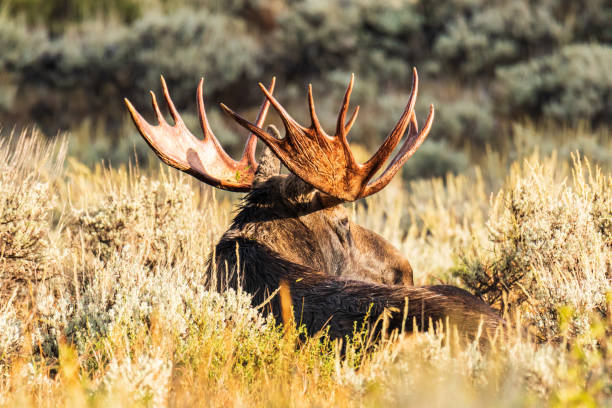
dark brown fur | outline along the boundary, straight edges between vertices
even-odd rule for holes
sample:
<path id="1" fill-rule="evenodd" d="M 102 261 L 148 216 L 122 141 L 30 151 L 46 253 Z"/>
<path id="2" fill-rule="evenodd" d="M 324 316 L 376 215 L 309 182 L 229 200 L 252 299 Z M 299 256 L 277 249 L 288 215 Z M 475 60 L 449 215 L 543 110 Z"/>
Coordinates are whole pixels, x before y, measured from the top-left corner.
<path id="1" fill-rule="evenodd" d="M 288 284 L 294 309 L 295 323 L 305 325 L 310 335 L 327 328 L 332 338 L 342 338 L 352 334 L 355 324 L 369 319 L 372 324 L 385 309 L 391 312 L 389 330 L 400 329 L 403 321 L 407 331 L 413 330 L 415 321 L 419 329 L 427 329 L 431 321 L 448 321 L 458 327 L 459 331 L 473 338 L 477 333 L 482 322 L 484 333 L 492 335 L 501 322 L 499 316 L 481 300 L 461 289 L 451 286 L 410 287 L 405 283 L 412 283 L 412 271 L 408 262 L 394 247 L 378 235 L 351 222 L 344 207 L 336 203 L 325 194 L 317 191 L 293 175 L 275 175 L 267 178 L 261 177 L 244 201 L 231 226 L 218 243 L 210 266 L 216 276 L 219 289 L 241 285 L 253 298 L 253 305 L 260 304 L 279 287 L 281 280 Z M 276 297 L 267 307 L 280 321 L 281 307 Z M 403 314 L 408 301 L 407 317 Z"/>

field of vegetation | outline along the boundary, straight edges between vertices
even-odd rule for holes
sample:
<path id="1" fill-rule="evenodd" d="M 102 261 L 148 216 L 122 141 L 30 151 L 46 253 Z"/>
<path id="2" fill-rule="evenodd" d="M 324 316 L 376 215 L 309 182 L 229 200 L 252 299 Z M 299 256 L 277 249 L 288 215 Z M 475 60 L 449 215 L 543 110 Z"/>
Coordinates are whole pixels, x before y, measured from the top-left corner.
<path id="1" fill-rule="evenodd" d="M 0 0 L 0 406 L 450 406 L 612 406 L 612 74 L 612 7 L 607 1 L 447 0 L 441 1 L 191 0 Z M 411 66 L 418 66 L 421 81 L 417 111 L 422 118 L 429 103 L 436 105 L 436 118 L 429 138 L 386 190 L 349 206 L 354 221 L 385 236 L 412 262 L 416 285 L 447 283 L 463 287 L 493 305 L 510 324 L 508 333 L 490 341 L 487 351 L 457 338 L 452 332 L 398 334 L 375 341 L 359 326 L 343 346 L 324 337 L 304 338 L 299 327 L 284 328 L 252 307 L 247 293 L 207 291 L 206 264 L 209 252 L 229 224 L 240 195 L 212 189 L 179 172 L 162 166 L 137 134 L 121 103 L 124 96 L 146 113 L 148 89 L 159 90 L 158 75 L 163 74 L 188 126 L 196 133 L 195 86 L 204 75 L 207 106 L 214 131 L 235 158 L 244 141 L 214 105 L 220 101 L 252 118 L 262 97 L 255 84 L 277 75 L 277 97 L 300 122 L 307 117 L 305 86 L 312 81 L 323 127 L 331 127 L 351 71 L 356 73 L 355 101 L 362 108 L 350 141 L 364 161 L 394 124 L 407 99 Z"/>
<path id="2" fill-rule="evenodd" d="M 582 156 L 532 152 L 513 161 L 489 152 L 490 167 L 473 167 L 461 174 L 397 184 L 353 207 L 353 219 L 390 239 L 414 264 L 417 284 L 446 282 L 466 287 L 502 310 L 513 327 L 506 337 L 495 340 L 489 351 L 453 340 L 452 333 L 427 333 L 389 338 L 372 345 L 368 332 L 357 330 L 342 358 L 339 345 L 323 338 L 301 340 L 299 329 L 283 330 L 272 319 L 263 319 L 244 293 L 207 291 L 205 267 L 208 251 L 228 225 L 234 198 L 197 185 L 188 177 L 164 168 L 144 174 L 139 168 L 88 168 L 70 156 L 64 164 L 66 144 L 43 142 L 35 135 L 28 134 L 5 141 L 1 147 L 0 198 L 1 277 L 0 340 L 0 404 L 10 406 L 206 405 L 211 406 L 377 406 L 381 405 L 490 406 L 597 406 L 612 403 L 612 284 L 612 176 Z M 608 149 L 612 148 L 609 136 L 571 129 L 549 131 L 604 139 Z M 546 138 L 545 129 L 525 127 L 525 137 Z"/>

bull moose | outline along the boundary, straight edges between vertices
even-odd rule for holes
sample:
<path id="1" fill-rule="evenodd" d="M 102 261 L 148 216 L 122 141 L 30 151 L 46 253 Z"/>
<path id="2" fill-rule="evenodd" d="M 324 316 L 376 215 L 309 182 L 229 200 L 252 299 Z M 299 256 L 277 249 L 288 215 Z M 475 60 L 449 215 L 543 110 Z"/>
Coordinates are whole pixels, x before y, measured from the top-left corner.
<path id="1" fill-rule="evenodd" d="M 282 285 L 288 287 L 295 320 L 313 334 L 325 329 L 332 338 L 342 338 L 352 334 L 356 322 L 368 320 L 372 323 L 384 312 L 388 317 L 388 329 L 427 329 L 432 322 L 441 321 L 455 325 L 460 332 L 471 338 L 482 332 L 492 334 L 503 323 L 498 314 L 480 299 L 460 288 L 446 285 L 414 287 L 410 263 L 384 238 L 352 222 L 342 204 L 374 194 L 386 186 L 404 163 L 413 155 L 429 133 L 434 117 L 433 104 L 424 125 L 419 132 L 414 108 L 418 90 L 418 74 L 414 68 L 411 95 L 400 119 L 372 158 L 363 164 L 356 163 L 347 141 L 347 135 L 355 121 L 359 107 L 346 119 L 355 76 L 350 79 L 338 116 L 335 135 L 326 135 L 316 115 L 311 85 L 307 88 L 311 125 L 305 127 L 296 122 L 273 96 L 274 79 L 268 89 L 260 83 L 265 99 L 255 123 L 251 123 L 222 104 L 223 110 L 250 132 L 242 158 L 236 162 L 227 155 L 214 135 L 206 117 L 203 95 L 203 78 L 199 84 L 197 94 L 198 111 L 204 138 L 199 140 L 188 130 L 171 99 L 165 81 L 161 78 L 163 93 L 175 125 L 166 122 L 152 91 L 152 102 L 159 124 L 154 126 L 147 122 L 126 98 L 132 119 L 147 143 L 165 163 L 187 173 L 216 188 L 247 193 L 231 225 L 218 242 L 209 260 L 209 271 L 216 279 L 217 288 L 241 287 L 253 296 L 253 304 L 260 304 Z M 276 109 L 284 125 L 286 134 L 282 139 L 274 126 L 262 128 L 270 104 Z M 281 317 L 283 303 L 276 297 L 271 300 L 267 311 Z M 254 156 L 258 137 L 267 145 L 259 163 Z M 376 176 L 406 133 L 407 137 L 384 171 Z M 280 161 L 289 170 L 289 174 L 280 174 Z"/>

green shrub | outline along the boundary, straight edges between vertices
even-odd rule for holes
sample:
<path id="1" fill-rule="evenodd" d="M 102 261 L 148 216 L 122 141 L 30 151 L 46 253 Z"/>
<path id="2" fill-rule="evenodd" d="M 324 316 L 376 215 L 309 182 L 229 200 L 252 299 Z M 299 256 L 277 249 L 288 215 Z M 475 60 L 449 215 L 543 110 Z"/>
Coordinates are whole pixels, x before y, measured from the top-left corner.
<path id="1" fill-rule="evenodd" d="M 18 62 L 30 59 L 39 52 L 39 46 L 47 40 L 43 30 L 36 30 L 28 29 L 24 21 L 20 19 L 9 18 L 0 11 L 0 51 L 0 72 L 15 70 Z"/>
<path id="2" fill-rule="evenodd" d="M 496 73 L 497 91 L 496 95 L 497 107 L 505 114 L 514 117 L 520 115 L 548 118 L 563 122 L 576 123 L 581 120 L 592 121 L 598 123 L 609 123 L 612 119 L 612 76 L 609 71 L 612 64 L 612 47 L 608 45 L 571 45 L 563 48 L 549 56 L 541 57 L 507 68 L 499 68 Z"/>
<path id="3" fill-rule="evenodd" d="M 183 9 L 170 15 L 153 14 L 136 22 L 130 35 L 137 37 L 129 52 L 134 52 L 136 65 L 141 71 L 142 77 L 136 77 L 136 83 L 141 90 L 149 89 L 157 83 L 160 74 L 164 75 L 172 89 L 173 96 L 179 103 L 193 105 L 196 84 L 200 77 L 211 78 L 206 84 L 206 94 L 210 96 L 221 90 L 238 83 L 255 83 L 262 71 L 258 59 L 263 57 L 260 46 L 249 33 L 245 22 L 222 14 L 212 14 L 203 10 L 194 13 L 192 10 Z M 249 98 L 243 94 L 239 98 Z"/>
<path id="4" fill-rule="evenodd" d="M 323 2 L 315 0 L 298 1 L 279 17 L 279 28 L 274 32 L 275 67 L 282 66 L 287 76 L 291 78 L 305 75 L 323 76 L 332 70 L 357 71 L 362 78 L 365 74 L 382 82 L 391 79 L 395 82 L 409 83 L 411 64 L 416 64 L 416 60 L 422 57 L 421 17 L 416 11 L 413 2 L 403 0 L 373 4 L 365 1 L 351 2 Z"/>
<path id="5" fill-rule="evenodd" d="M 428 140 L 419 148 L 418 153 L 413 156 L 402 168 L 402 173 L 403 177 L 409 179 L 422 178 L 441 177 L 449 173 L 459 173 L 467 169 L 469 163 L 469 159 L 465 152 L 452 149 L 445 141 Z"/>
<path id="6" fill-rule="evenodd" d="M 358 67 L 362 73 L 382 83 L 392 81 L 392 86 L 409 86 L 411 79 L 411 68 L 424 61 L 427 54 L 424 47 L 423 24 L 423 18 L 417 11 L 414 2 L 405 0 L 393 2 L 362 2 L 360 35 L 358 52 L 359 56 Z M 357 68 L 347 67 L 353 71 Z"/>
<path id="7" fill-rule="evenodd" d="M 612 289 L 610 279 L 612 272 L 612 222 L 612 178 L 575 158 L 573 166 L 573 180 L 567 183 L 563 182 L 566 173 L 559 171 L 555 158 L 542 161 L 535 154 L 521 166 L 514 165 L 506 187 L 497 195 L 488 221 L 489 235 L 488 242 L 481 242 L 461 255 L 462 263 L 456 272 L 468 287 L 484 297 L 490 302 L 518 308 L 535 329 L 538 337 L 545 340 L 556 339 L 561 333 L 558 314 L 560 306 L 568 306 L 576 313 L 568 323 L 571 333 L 588 331 L 591 313 L 606 310 L 606 294 Z"/>
<path id="8" fill-rule="evenodd" d="M 29 30 L 23 20 L 17 19 L 12 19 L 5 15 L 0 8 L 0 114 L 5 112 L 8 113 L 14 112 L 15 95 L 17 90 L 17 84 L 19 81 L 19 77 L 15 72 L 21 61 L 30 59 L 37 53 L 40 46 L 46 39 L 45 33 L 41 30 Z"/>
<path id="9" fill-rule="evenodd" d="M 160 181 L 150 181 L 143 177 L 129 184 L 126 179 L 109 189 L 99 200 L 96 205 L 91 205 L 84 209 L 75 209 L 67 226 L 72 236 L 73 247 L 79 248 L 84 244 L 83 250 L 91 253 L 105 264 L 118 257 L 130 256 L 142 259 L 143 264 L 150 268 L 161 265 L 173 265 L 179 262 L 183 262 L 190 256 L 199 257 L 206 248 L 198 248 L 193 237 L 201 234 L 203 228 L 202 217 L 198 210 L 193 191 L 190 186 L 170 176 Z"/>
<path id="10" fill-rule="evenodd" d="M 17 141 L 8 138 L 0 142 L 0 300 L 15 294 L 19 296 L 26 295 L 30 285 L 54 277 L 57 273 L 58 252 L 52 244 L 49 236 L 52 224 L 52 213 L 56 198 L 53 193 L 51 182 L 61 167 L 66 145 L 61 145 L 58 153 L 56 145 L 41 143 L 39 134 L 30 134 L 28 138 L 24 132 Z"/>
<path id="11" fill-rule="evenodd" d="M 450 67 L 457 67 L 465 75 L 491 73 L 495 66 L 517 61 L 540 49 L 551 49 L 561 43 L 568 35 L 564 26 L 555 16 L 546 2 L 532 3 L 525 0 L 507 2 L 491 2 L 486 6 L 474 12 L 468 17 L 457 17 L 445 27 L 445 32 L 437 38 L 434 47 L 435 54 Z"/>
<path id="12" fill-rule="evenodd" d="M 458 18 L 466 18 L 472 15 L 476 12 L 486 7 L 491 2 L 488 0 L 443 0 L 435 2 L 421 0 L 416 2 L 417 12 L 424 17 L 424 27 L 427 37 L 426 43 L 431 46 L 449 23 L 451 21 Z"/>
<path id="13" fill-rule="evenodd" d="M 409 89 L 412 66 L 417 66 L 422 77 L 421 88 L 437 98 L 438 114 L 433 134 L 455 147 L 467 140 L 476 144 L 491 141 L 503 116 L 562 119 L 574 123 L 579 119 L 603 124 L 610 119 L 609 46 L 595 44 L 611 41 L 612 33 L 608 23 L 612 8 L 605 0 L 568 2 L 559 0 L 529 1 L 442 0 L 434 3 L 422 0 L 365 1 L 275 0 L 269 3 L 261 0 L 133 0 L 49 2 L 17 0 L 7 4 L 0 16 L 0 111 L 3 121 L 25 125 L 34 120 L 48 136 L 60 130 L 77 130 L 84 118 L 113 135 L 108 141 L 96 140 L 92 150 L 106 155 L 119 139 L 126 140 L 122 118 L 127 114 L 120 99 L 127 96 L 150 119 L 148 89 L 159 91 L 159 74 L 166 76 L 175 104 L 188 116 L 195 117 L 194 89 L 200 76 L 204 76 L 208 109 L 213 117 L 215 101 L 221 100 L 236 109 L 252 114 L 262 97 L 255 84 L 277 74 L 280 83 L 276 94 L 297 118 L 304 111 L 305 84 L 313 82 L 323 121 L 332 124 L 349 72 L 358 74 L 353 101 L 365 107 L 353 132 L 356 141 L 373 147 L 396 121 L 395 109 L 388 109 L 397 100 L 399 91 Z M 233 136 L 235 128 L 216 120 L 214 126 L 226 135 L 236 154 L 242 147 L 240 138 Z M 27 27 L 27 20 L 13 17 L 22 14 L 41 25 Z M 590 46 L 560 47 L 577 41 L 594 43 Z M 51 10 L 63 10 L 55 28 Z M 459 99 L 457 95 L 472 94 L 478 96 Z"/>
<path id="14" fill-rule="evenodd" d="M 319 75 L 331 69 L 349 66 L 358 49 L 359 43 L 359 25 L 360 21 L 359 8 L 356 4 L 350 3 L 344 6 L 337 2 L 327 2 L 312 0 L 295 3 L 279 20 L 279 27 L 276 33 L 276 39 L 273 43 L 275 53 L 274 60 L 281 62 L 288 77 L 292 77 L 297 74 L 314 74 Z"/>
<path id="15" fill-rule="evenodd" d="M 554 4 L 556 11 L 556 15 L 564 17 L 559 18 L 564 24 L 572 26 L 574 42 L 594 42 L 608 43 L 612 42 L 612 27 L 609 23 L 612 18 L 612 3 L 607 0 L 577 0 L 569 2 L 562 0 L 554 0 L 549 3 Z"/>
<path id="16" fill-rule="evenodd" d="M 588 122 L 582 121 L 576 126 L 567 126 L 551 120 L 537 125 L 530 122 L 515 122 L 511 123 L 512 135 L 511 139 L 513 159 L 520 159 L 530 156 L 534 151 L 547 156 L 556 152 L 560 160 L 569 162 L 573 154 L 577 152 L 583 157 L 588 157 L 591 163 L 601 168 L 604 172 L 612 170 L 612 139 L 611 130 L 606 127 L 592 129 Z"/>
<path id="17" fill-rule="evenodd" d="M 140 13 L 142 0 L 107 0 L 103 1 L 91 0 L 11 0 L 7 1 L 0 1 L 0 7 L 4 6 L 7 7 L 7 12 L 13 15 L 24 15 L 31 24 L 40 24 L 48 26 L 54 31 L 61 31 L 66 23 L 81 21 L 90 18 L 100 16 L 100 15 L 118 17 L 124 21 L 131 21 Z"/>
<path id="18" fill-rule="evenodd" d="M 159 89 L 159 75 L 163 74 L 166 78 L 174 101 L 179 107 L 188 106 L 195 110 L 194 98 L 197 82 L 202 75 L 210 79 L 205 85 L 206 95 L 210 97 L 220 90 L 245 82 L 252 83 L 261 72 L 256 57 L 260 55 L 259 46 L 247 32 L 247 26 L 241 21 L 218 14 L 213 15 L 204 10 L 194 12 L 184 9 L 167 16 L 151 13 L 129 26 L 90 25 L 83 27 L 81 32 L 47 40 L 30 56 L 22 51 L 15 67 L 21 83 L 18 99 L 23 106 L 15 106 L 16 110 L 29 111 L 49 134 L 66 127 L 94 111 L 96 116 L 115 122 L 126 113 L 120 98 L 127 96 L 141 106 L 147 103 L 149 89 Z M 241 102 L 245 103 L 243 93 Z"/>
<path id="19" fill-rule="evenodd" d="M 453 147 L 463 147 L 467 142 L 483 148 L 485 143 L 495 142 L 493 138 L 495 134 L 494 130 L 496 125 L 490 103 L 487 101 L 476 101 L 467 97 L 456 101 L 448 103 L 434 103 L 436 111 L 434 126 L 431 133 L 438 140 L 442 139 L 450 142 Z"/>

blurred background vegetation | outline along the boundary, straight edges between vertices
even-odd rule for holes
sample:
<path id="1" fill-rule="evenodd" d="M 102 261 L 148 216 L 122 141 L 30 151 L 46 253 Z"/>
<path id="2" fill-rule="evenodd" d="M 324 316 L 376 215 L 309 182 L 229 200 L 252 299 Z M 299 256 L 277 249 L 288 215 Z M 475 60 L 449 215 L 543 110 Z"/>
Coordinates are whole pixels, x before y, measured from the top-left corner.
<path id="1" fill-rule="evenodd" d="M 407 101 L 413 65 L 418 68 L 421 80 L 417 111 L 423 121 L 430 103 L 435 103 L 436 117 L 430 139 L 404 168 L 405 178 L 436 176 L 465 170 L 471 162 L 483 161 L 487 150 L 511 149 L 518 128 L 524 136 L 525 126 L 545 127 L 551 139 L 545 142 L 556 147 L 565 142 L 596 160 L 608 161 L 612 107 L 612 3 L 608 0 L 439 0 L 333 1 L 317 0 L 0 0 L 0 124 L 4 133 L 34 125 L 50 138 L 63 131 L 71 134 L 70 153 L 90 165 L 103 159 L 117 166 L 137 155 L 143 165 L 154 158 L 129 121 L 122 99 L 126 96 L 150 119 L 148 90 L 160 91 L 159 74 L 166 76 L 173 99 L 193 132 L 198 135 L 195 96 L 197 80 L 204 75 L 208 114 L 217 135 L 229 151 L 237 155 L 244 141 L 234 124 L 219 112 L 220 100 L 252 119 L 262 98 L 256 82 L 267 83 L 274 74 L 278 79 L 276 95 L 297 119 L 307 123 L 306 86 L 312 82 L 323 126 L 331 130 L 351 71 L 357 75 L 353 101 L 363 107 L 350 141 L 372 151 L 392 127 Z M 567 135 L 567 128 L 592 129 L 596 139 L 555 140 L 555 133 Z M 538 139 L 523 141 L 538 146 Z"/>

